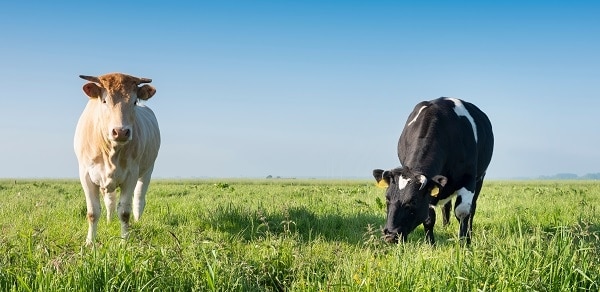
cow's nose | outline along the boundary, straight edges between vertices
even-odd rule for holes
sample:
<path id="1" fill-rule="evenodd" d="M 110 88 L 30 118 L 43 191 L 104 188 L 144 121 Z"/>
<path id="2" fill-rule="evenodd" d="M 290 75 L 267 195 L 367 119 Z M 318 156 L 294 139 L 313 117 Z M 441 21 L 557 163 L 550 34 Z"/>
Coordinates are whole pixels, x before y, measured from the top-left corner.
<path id="1" fill-rule="evenodd" d="M 397 232 L 393 232 L 389 231 L 390 230 L 386 228 L 383 230 L 384 236 L 384 240 L 389 243 L 397 243 L 399 234 Z"/>
<path id="2" fill-rule="evenodd" d="M 128 141 L 130 139 L 131 135 L 131 130 L 127 128 L 114 128 L 111 133 L 114 140 L 120 142 Z"/>
<path id="3" fill-rule="evenodd" d="M 384 236 L 384 241 L 388 243 L 398 243 L 398 234 L 388 234 Z"/>

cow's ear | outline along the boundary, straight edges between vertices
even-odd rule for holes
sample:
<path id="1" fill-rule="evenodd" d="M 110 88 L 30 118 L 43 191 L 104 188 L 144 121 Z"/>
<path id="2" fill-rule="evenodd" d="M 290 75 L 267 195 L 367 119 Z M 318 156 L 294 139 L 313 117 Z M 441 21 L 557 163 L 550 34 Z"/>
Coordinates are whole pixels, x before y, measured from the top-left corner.
<path id="1" fill-rule="evenodd" d="M 445 186 L 448 180 L 445 176 L 439 175 L 437 175 L 432 178 L 432 180 L 433 182 L 440 187 L 440 188 Z"/>
<path id="2" fill-rule="evenodd" d="M 374 177 L 377 182 L 378 182 L 383 179 L 382 178 L 382 177 L 384 170 L 380 169 L 374 169 L 373 172 L 372 171 Z"/>
<path id="3" fill-rule="evenodd" d="M 83 86 L 83 90 L 86 95 L 91 98 L 99 98 L 101 95 L 102 90 L 97 84 L 90 82 L 91 83 L 87 83 Z"/>
<path id="4" fill-rule="evenodd" d="M 156 93 L 156 89 L 150 85 L 147 85 L 147 84 L 138 88 L 137 97 L 142 100 L 147 100 L 149 99 Z"/>
<path id="5" fill-rule="evenodd" d="M 390 177 L 391 173 L 389 171 L 385 171 L 381 169 L 377 169 L 373 170 L 373 175 L 377 183 L 375 184 L 379 187 L 383 188 L 387 188 L 389 185 Z"/>
<path id="6" fill-rule="evenodd" d="M 447 178 L 445 176 L 439 175 L 437 175 L 433 177 L 431 181 L 432 181 L 433 185 L 431 189 L 430 195 L 433 197 L 437 197 L 441 189 L 445 186 L 447 182 Z"/>

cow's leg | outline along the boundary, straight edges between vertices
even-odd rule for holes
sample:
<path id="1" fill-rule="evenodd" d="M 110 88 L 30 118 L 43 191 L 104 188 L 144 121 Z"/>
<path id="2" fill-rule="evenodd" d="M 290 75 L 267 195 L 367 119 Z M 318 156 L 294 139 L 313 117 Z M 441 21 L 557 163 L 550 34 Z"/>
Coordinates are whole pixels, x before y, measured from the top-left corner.
<path id="1" fill-rule="evenodd" d="M 449 225 L 450 221 L 451 203 L 451 201 L 449 201 L 442 207 L 443 225 L 444 226 L 445 226 Z"/>
<path id="2" fill-rule="evenodd" d="M 483 185 L 483 176 L 478 182 L 477 180 L 475 192 L 472 203 L 471 208 L 468 225 L 468 242 L 470 243 L 471 236 L 472 232 L 473 223 L 473 219 L 476 212 L 476 203 L 481 190 Z"/>
<path id="3" fill-rule="evenodd" d="M 112 191 L 114 192 L 108 192 L 104 193 L 104 201 L 106 209 L 107 215 L 107 222 L 110 222 L 116 209 L 116 191 Z"/>
<path id="4" fill-rule="evenodd" d="M 423 224 L 425 232 L 426 238 L 431 245 L 435 244 L 434 234 L 433 230 L 435 223 L 436 219 L 436 215 L 434 206 L 429 206 L 429 210 L 428 217 L 424 222 Z"/>
<path id="5" fill-rule="evenodd" d="M 150 182 L 152 171 L 152 167 L 145 175 L 138 180 L 135 189 L 133 199 L 133 210 L 134 220 L 137 221 L 141 218 L 145 207 L 146 202 L 145 198 Z"/>
<path id="6" fill-rule="evenodd" d="M 95 185 L 90 179 L 88 173 L 81 169 L 80 174 L 80 181 L 85 194 L 86 200 L 87 211 L 88 231 L 86 239 L 86 245 L 92 245 L 97 233 L 97 225 L 99 218 L 101 214 L 101 208 L 99 194 L 99 186 Z"/>
<path id="7" fill-rule="evenodd" d="M 136 179 L 128 179 L 120 186 L 121 192 L 117 209 L 121 225 L 121 236 L 124 240 L 128 237 L 129 233 L 129 223 L 131 215 L 132 207 L 132 202 L 133 194 L 136 183 Z"/>
<path id="8" fill-rule="evenodd" d="M 471 212 L 474 199 L 474 191 L 469 190 L 467 187 L 463 187 L 457 191 L 458 196 L 457 197 L 455 207 L 455 215 L 460 223 L 459 234 L 459 239 L 465 239 L 467 244 L 469 244 L 471 240 L 470 239 L 469 225 Z M 474 189 L 474 187 L 470 189 Z"/>

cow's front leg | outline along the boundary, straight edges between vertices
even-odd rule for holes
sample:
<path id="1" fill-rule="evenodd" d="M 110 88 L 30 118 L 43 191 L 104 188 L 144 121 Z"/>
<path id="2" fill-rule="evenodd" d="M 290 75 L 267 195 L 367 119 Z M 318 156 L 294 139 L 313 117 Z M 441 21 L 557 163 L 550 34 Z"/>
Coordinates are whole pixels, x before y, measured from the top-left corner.
<path id="1" fill-rule="evenodd" d="M 427 241 L 432 245 L 434 245 L 435 244 L 434 233 L 433 229 L 435 224 L 436 219 L 436 215 L 435 211 L 434 206 L 429 206 L 428 218 L 425 220 L 423 224 Z"/>
<path id="2" fill-rule="evenodd" d="M 117 209 L 121 225 L 121 237 L 124 239 L 128 238 L 129 234 L 129 224 L 132 211 L 132 201 L 134 189 L 136 184 L 136 180 L 127 179 L 120 187 L 121 192 Z"/>
<path id="3" fill-rule="evenodd" d="M 134 220 L 137 221 L 141 218 L 146 204 L 146 195 L 150 182 L 152 172 L 153 168 L 152 168 L 145 173 L 142 178 L 138 179 L 135 188 L 133 200 L 133 210 Z"/>
<path id="4" fill-rule="evenodd" d="M 80 181 L 85 194 L 87 211 L 88 231 L 86 239 L 86 245 L 92 245 L 96 236 L 97 232 L 97 225 L 99 218 L 101 214 L 101 208 L 99 194 L 99 187 L 91 181 L 87 172 L 80 172 Z"/>

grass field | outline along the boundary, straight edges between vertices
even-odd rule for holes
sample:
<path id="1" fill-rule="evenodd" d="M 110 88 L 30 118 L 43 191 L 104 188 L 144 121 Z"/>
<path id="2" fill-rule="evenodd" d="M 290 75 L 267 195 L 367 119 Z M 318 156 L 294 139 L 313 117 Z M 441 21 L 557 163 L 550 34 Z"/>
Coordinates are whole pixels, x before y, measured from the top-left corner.
<path id="1" fill-rule="evenodd" d="M 96 247 L 83 246 L 87 229 L 84 195 L 78 181 L 40 180 L 0 180 L 0 291 L 557 291 L 600 290 L 600 182 L 487 182 L 479 199 L 472 245 L 464 248 L 457 240 L 458 224 L 454 218 L 449 227 L 435 226 L 437 245 L 432 247 L 425 243 L 422 226 L 411 234 L 406 244 L 391 245 L 382 242 L 380 229 L 385 220 L 384 193 L 370 181 L 224 180 L 220 181 L 198 180 L 154 180 L 150 188 L 147 207 L 141 221 L 133 224 L 131 238 L 121 241 L 118 219 L 108 222 L 101 217 Z"/>

